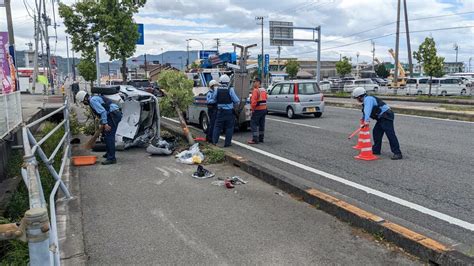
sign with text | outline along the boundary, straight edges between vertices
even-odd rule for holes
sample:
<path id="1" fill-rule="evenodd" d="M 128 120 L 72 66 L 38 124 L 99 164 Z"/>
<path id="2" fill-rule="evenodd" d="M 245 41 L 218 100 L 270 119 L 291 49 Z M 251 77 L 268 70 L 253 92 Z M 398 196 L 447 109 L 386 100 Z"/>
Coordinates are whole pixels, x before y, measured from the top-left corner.
<path id="1" fill-rule="evenodd" d="M 271 21 L 269 22 L 270 30 L 270 45 L 273 46 L 294 46 L 293 35 L 293 30 L 292 28 L 288 28 L 286 27 L 291 27 L 293 26 L 293 22 Z"/>
<path id="2" fill-rule="evenodd" d="M 137 24 L 138 28 L 139 37 L 136 43 L 138 45 L 144 45 L 144 24 Z"/>
<path id="3" fill-rule="evenodd" d="M 264 74 L 270 73 L 269 72 L 269 60 L 270 62 L 269 54 L 265 54 L 264 70 Z"/>

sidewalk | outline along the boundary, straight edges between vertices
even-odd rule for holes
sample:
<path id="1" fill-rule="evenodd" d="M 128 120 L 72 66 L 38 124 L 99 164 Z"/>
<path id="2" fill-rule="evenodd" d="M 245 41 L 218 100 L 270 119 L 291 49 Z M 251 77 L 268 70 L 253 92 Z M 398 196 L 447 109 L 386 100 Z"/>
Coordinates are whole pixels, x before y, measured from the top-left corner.
<path id="1" fill-rule="evenodd" d="M 197 167 L 177 163 L 173 157 L 151 157 L 142 149 L 132 149 L 117 153 L 118 164 L 111 166 L 97 165 L 78 169 L 81 191 L 85 248 L 91 264 L 194 264 L 303 264 L 408 265 L 421 263 L 396 249 L 375 241 L 372 236 L 353 228 L 329 215 L 285 194 L 276 194 L 279 190 L 245 173 L 235 166 L 225 164 L 205 166 L 216 174 L 215 179 L 199 180 L 190 177 Z M 225 177 L 239 175 L 250 183 L 231 189 L 215 186 L 210 183 L 220 177 Z"/>

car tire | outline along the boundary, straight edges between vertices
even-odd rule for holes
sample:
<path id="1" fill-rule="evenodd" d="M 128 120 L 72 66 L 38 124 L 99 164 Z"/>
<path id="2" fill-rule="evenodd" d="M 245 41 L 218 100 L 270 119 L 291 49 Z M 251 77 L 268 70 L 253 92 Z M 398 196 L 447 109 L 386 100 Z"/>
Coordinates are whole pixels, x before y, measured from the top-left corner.
<path id="1" fill-rule="evenodd" d="M 286 113 L 288 118 L 290 119 L 294 119 L 295 117 L 294 111 L 292 107 L 288 107 L 287 110 L 287 112 Z"/>
<path id="2" fill-rule="evenodd" d="M 239 127 L 239 131 L 243 132 L 247 131 L 250 125 L 249 122 L 244 122 L 246 123 L 242 123 Z"/>
<path id="3" fill-rule="evenodd" d="M 200 120 L 200 126 L 205 134 L 206 132 L 207 134 L 207 130 L 209 126 L 209 119 L 206 113 L 202 112 L 200 116 L 199 122 Z"/>
<path id="4" fill-rule="evenodd" d="M 467 93 L 466 89 L 462 89 L 461 92 L 462 97 L 463 96 L 467 94 Z"/>
<path id="5" fill-rule="evenodd" d="M 446 97 L 447 96 L 447 92 L 446 91 L 442 91 L 441 94 L 441 96 Z"/>
<path id="6" fill-rule="evenodd" d="M 322 116 L 322 112 L 316 112 L 318 113 L 314 113 L 315 118 L 320 118 Z"/>
<path id="7" fill-rule="evenodd" d="M 420 92 L 419 90 L 416 94 L 417 96 L 421 96 L 422 94 L 421 90 Z"/>

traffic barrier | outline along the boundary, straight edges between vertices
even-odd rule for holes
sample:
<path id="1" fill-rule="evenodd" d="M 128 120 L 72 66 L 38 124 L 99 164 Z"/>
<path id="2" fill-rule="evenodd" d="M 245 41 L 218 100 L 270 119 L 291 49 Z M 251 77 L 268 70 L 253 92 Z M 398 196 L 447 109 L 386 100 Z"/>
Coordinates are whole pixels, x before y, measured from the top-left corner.
<path id="1" fill-rule="evenodd" d="M 371 139 L 370 132 L 370 128 L 367 124 L 367 126 L 361 128 L 361 130 L 359 133 L 359 143 L 361 144 L 360 153 L 360 154 L 354 157 L 356 159 L 369 161 L 376 160 L 379 158 L 373 154 L 372 149 Z"/>

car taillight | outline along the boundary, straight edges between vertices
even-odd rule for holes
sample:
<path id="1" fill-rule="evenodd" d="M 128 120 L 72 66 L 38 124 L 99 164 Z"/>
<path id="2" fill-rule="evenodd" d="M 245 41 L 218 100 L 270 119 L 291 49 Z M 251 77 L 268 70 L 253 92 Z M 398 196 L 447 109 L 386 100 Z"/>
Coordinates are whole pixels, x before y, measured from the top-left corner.
<path id="1" fill-rule="evenodd" d="M 300 102 L 299 96 L 298 93 L 298 85 L 296 84 L 294 84 L 294 102 Z"/>
<path id="2" fill-rule="evenodd" d="M 321 101 L 324 101 L 324 96 L 321 92 Z"/>

